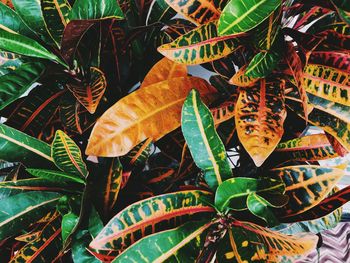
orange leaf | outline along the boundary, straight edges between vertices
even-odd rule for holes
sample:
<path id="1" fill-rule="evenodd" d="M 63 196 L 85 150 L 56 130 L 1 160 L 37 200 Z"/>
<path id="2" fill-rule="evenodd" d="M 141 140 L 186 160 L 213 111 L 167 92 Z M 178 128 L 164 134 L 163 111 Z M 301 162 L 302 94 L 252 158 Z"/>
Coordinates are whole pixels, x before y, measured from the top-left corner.
<path id="1" fill-rule="evenodd" d="M 155 141 L 179 127 L 181 122 L 181 111 L 183 103 L 189 91 L 194 88 L 198 90 L 206 103 L 210 102 L 214 97 L 215 89 L 204 80 L 196 77 L 180 77 L 171 79 L 171 81 L 163 81 L 149 86 L 145 89 L 140 89 L 121 99 L 102 115 L 102 116 L 97 122 L 91 134 L 87 148 L 86 154 L 91 155 L 109 157 L 114 157 L 124 155 L 130 151 L 135 146 L 146 139 L 150 138 Z"/>

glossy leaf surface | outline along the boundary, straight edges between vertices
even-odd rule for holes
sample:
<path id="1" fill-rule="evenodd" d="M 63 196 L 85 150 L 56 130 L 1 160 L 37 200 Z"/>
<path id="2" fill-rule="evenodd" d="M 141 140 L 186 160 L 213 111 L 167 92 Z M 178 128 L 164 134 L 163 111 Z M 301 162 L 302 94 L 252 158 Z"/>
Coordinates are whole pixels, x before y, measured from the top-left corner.
<path id="1" fill-rule="evenodd" d="M 123 13 L 120 8 L 117 1 L 109 0 L 99 1 L 101 0 L 93 0 L 89 1 L 83 0 L 76 0 L 69 15 L 69 20 L 78 20 L 99 19 L 117 18 L 118 19 L 123 18 Z"/>
<path id="2" fill-rule="evenodd" d="M 279 53 L 272 51 L 268 51 L 270 52 L 261 52 L 256 55 L 251 61 L 247 67 L 245 73 L 246 76 L 253 78 L 262 78 L 268 76 L 274 69 L 279 61 L 280 57 Z"/>
<path id="3" fill-rule="evenodd" d="M 57 182 L 59 183 L 63 181 L 64 182 L 75 182 L 84 184 L 86 182 L 79 177 L 58 171 L 53 170 L 35 169 L 27 169 L 26 171 L 32 175 L 38 178 L 46 179 L 53 182 Z"/>

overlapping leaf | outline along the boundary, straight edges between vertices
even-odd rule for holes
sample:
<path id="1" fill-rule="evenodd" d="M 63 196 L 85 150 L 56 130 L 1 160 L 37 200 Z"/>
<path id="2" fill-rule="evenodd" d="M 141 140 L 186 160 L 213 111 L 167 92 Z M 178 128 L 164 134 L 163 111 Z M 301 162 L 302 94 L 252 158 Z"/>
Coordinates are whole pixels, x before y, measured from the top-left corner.
<path id="1" fill-rule="evenodd" d="M 97 0 L 86 1 L 84 0 L 76 0 L 73 6 L 69 15 L 69 20 L 85 20 L 94 19 L 92 20 L 103 19 L 116 18 L 118 19 L 123 18 L 123 13 L 116 1 L 110 0 L 101 1 Z"/>
<path id="2" fill-rule="evenodd" d="M 241 67 L 229 81 L 229 83 L 235 85 L 239 87 L 250 87 L 254 85 L 258 80 L 258 78 L 254 78 L 246 75 L 246 70 L 248 65 Z"/>
<path id="3" fill-rule="evenodd" d="M 284 82 L 276 82 L 266 83 L 265 80 L 260 80 L 256 85 L 248 89 L 242 90 L 238 99 L 236 106 L 236 116 L 235 121 L 239 138 L 243 145 L 254 161 L 257 166 L 261 166 L 269 155 L 271 154 L 281 139 L 283 132 L 283 123 L 286 116 L 284 101 Z"/>
<path id="4" fill-rule="evenodd" d="M 195 90 L 191 90 L 183 105 L 181 123 L 182 131 L 196 165 L 203 170 L 205 179 L 207 183 L 212 189 L 216 189 L 221 183 L 232 176 L 232 172 L 230 167 L 225 148 L 215 129 L 213 118 L 210 111 L 200 99 L 199 93 Z"/>
<path id="5" fill-rule="evenodd" d="M 209 213 L 213 212 L 213 208 L 207 203 L 211 195 L 207 192 L 201 191 L 182 191 L 153 197 L 140 201 L 129 206 L 120 212 L 113 218 L 110 221 L 93 241 L 90 245 L 93 249 L 112 250 L 117 250 L 124 249 L 131 244 L 143 237 L 158 231 L 174 227 L 181 224 L 182 219 L 191 218 L 197 215 L 203 217 Z"/>
<path id="6" fill-rule="evenodd" d="M 189 91 L 192 87 L 196 87 L 200 92 L 206 102 L 210 101 L 214 97 L 215 89 L 202 79 L 194 77 L 181 77 L 172 79 L 171 82 L 165 81 L 151 85 L 146 88 L 137 90 L 120 100 L 102 115 L 102 116 L 97 122 L 91 134 L 86 153 L 92 155 L 108 157 L 112 157 L 124 155 L 128 152 L 135 146 L 146 139 L 150 138 L 156 141 L 168 133 L 180 126 L 181 112 L 182 105 Z"/>
<path id="7" fill-rule="evenodd" d="M 3 29 L 10 32 L 14 32 L 28 36 L 32 36 L 34 34 L 23 21 L 17 13 L 11 8 L 4 3 L 4 4 L 0 3 L 0 12 L 2 20 L 1 21 L 2 29 Z"/>
<path id="8" fill-rule="evenodd" d="M 160 46 L 158 50 L 161 54 L 176 62 L 191 65 L 199 64 L 223 58 L 236 50 L 241 45 L 236 37 L 225 36 L 221 37 L 217 35 L 216 20 L 203 25 L 181 36 L 171 43 Z"/>
<path id="9" fill-rule="evenodd" d="M 278 63 L 280 58 L 280 54 L 278 52 L 274 51 L 270 51 L 266 52 L 265 51 L 257 54 L 251 61 L 247 67 L 245 71 L 245 75 L 252 78 L 261 78 L 266 77 L 274 70 Z"/>

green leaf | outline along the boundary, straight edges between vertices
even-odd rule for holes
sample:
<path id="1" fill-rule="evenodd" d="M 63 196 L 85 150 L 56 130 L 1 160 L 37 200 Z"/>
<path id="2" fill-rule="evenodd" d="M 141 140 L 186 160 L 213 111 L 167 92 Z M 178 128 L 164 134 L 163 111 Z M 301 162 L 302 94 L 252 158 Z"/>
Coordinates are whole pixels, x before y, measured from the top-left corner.
<path id="1" fill-rule="evenodd" d="M 202 221 L 197 222 L 189 222 L 180 227 L 170 230 L 158 233 L 145 238 L 144 238 L 130 247 L 117 257 L 113 262 L 117 263 L 128 262 L 148 263 L 149 262 L 195 262 L 201 247 L 204 243 L 205 235 L 208 229 L 212 224 L 212 222 Z"/>
<path id="2" fill-rule="evenodd" d="M 53 170 L 35 169 L 26 169 L 27 172 L 36 177 L 46 179 L 53 182 L 63 182 L 61 181 L 68 182 L 75 182 L 83 184 L 86 182 L 79 177 L 62 172 Z"/>
<path id="3" fill-rule="evenodd" d="M 59 130 L 55 133 L 55 137 L 52 143 L 52 147 L 51 154 L 53 160 L 56 166 L 61 170 L 69 174 L 76 175 L 84 179 L 88 174 L 86 165 L 82 159 L 81 152 L 79 148 L 72 139 L 67 136 L 63 131 Z"/>
<path id="4" fill-rule="evenodd" d="M 281 0 L 231 0 L 225 7 L 220 16 L 218 25 L 218 29 L 219 35 L 229 35 L 236 34 L 249 31 L 257 26 L 261 23 L 273 13 L 281 4 Z"/>
<path id="5" fill-rule="evenodd" d="M 232 177 L 232 173 L 226 153 L 225 148 L 215 129 L 213 118 L 210 111 L 201 100 L 199 94 L 196 90 L 191 90 L 184 103 L 182 110 L 182 118 L 181 123 L 182 127 L 182 131 L 196 165 L 203 170 L 205 179 L 208 185 L 214 190 L 225 180 Z"/>
<path id="6" fill-rule="evenodd" d="M 65 67 L 67 67 L 67 65 L 55 55 L 50 52 L 36 41 L 24 36 L 8 32 L 0 28 L 0 49 L 22 55 L 31 57 L 40 58 L 51 60 L 56 62 L 60 64 Z"/>
<path id="7" fill-rule="evenodd" d="M 88 231 L 86 230 L 79 230 L 75 236 L 74 236 L 71 247 L 72 247 L 72 256 L 74 263 L 100 263 L 101 261 L 96 258 L 87 251 L 88 244 L 89 244 L 91 240 L 91 236 L 90 236 Z"/>
<path id="8" fill-rule="evenodd" d="M 269 227 L 278 225 L 279 223 L 278 219 L 277 218 L 274 214 L 270 207 L 276 207 L 264 198 L 253 192 L 248 195 L 247 202 L 247 206 L 250 212 L 254 214 L 256 216 L 262 219 L 267 223 Z"/>
<path id="9" fill-rule="evenodd" d="M 346 11 L 349 11 L 350 13 L 350 6 L 348 0 L 332 0 L 333 3 L 338 7 Z"/>
<path id="10" fill-rule="evenodd" d="M 269 75 L 276 67 L 281 57 L 279 53 L 272 51 L 268 51 L 270 52 L 261 52 L 254 56 L 254 57 L 251 61 L 246 69 L 245 74 L 247 76 L 253 78 L 263 78 Z"/>
<path id="11" fill-rule="evenodd" d="M 46 167 L 53 167 L 53 160 L 50 155 L 51 149 L 49 145 L 43 142 L 14 129 L 7 126 L 3 124 L 0 124 L 0 159 L 2 159 L 11 162 L 20 162 L 26 165 L 34 168 L 39 167 L 41 168 Z"/>
<path id="12" fill-rule="evenodd" d="M 247 209 L 246 202 L 248 195 L 252 192 L 261 193 L 265 193 L 269 192 L 274 193 L 284 193 L 284 185 L 282 181 L 268 178 L 260 179 L 241 177 L 237 177 L 226 180 L 222 183 L 217 189 L 215 197 L 215 204 L 216 208 L 220 211 L 224 211 L 228 207 L 235 210 L 242 210 Z"/>
<path id="13" fill-rule="evenodd" d="M 71 234 L 79 220 L 79 216 L 71 212 L 66 214 L 65 214 L 62 219 L 62 239 L 64 243 Z"/>
<path id="14" fill-rule="evenodd" d="M 20 66 L 16 70 L 12 71 L 5 75 L 0 77 L 0 110 L 4 108 L 16 100 L 21 96 L 37 81 L 44 71 L 45 67 L 42 63 L 30 62 L 29 63 L 25 63 Z"/>
<path id="15" fill-rule="evenodd" d="M 33 36 L 34 34 L 22 20 L 18 14 L 11 8 L 4 4 L 0 2 L 0 9 L 1 25 L 2 29 L 3 29 L 10 32 L 15 32 L 24 35 L 29 36 Z"/>
<path id="16" fill-rule="evenodd" d="M 45 214 L 54 208 L 61 195 L 57 193 L 47 192 L 38 192 L 28 192 L 15 195 L 2 200 L 1 199 L 0 218 L 0 239 L 2 240 L 12 235 L 19 233 L 22 229 L 27 227 L 38 220 Z"/>
<path id="17" fill-rule="evenodd" d="M 123 13 L 119 6 L 117 1 L 111 0 L 106 0 L 102 1 L 98 0 L 76 0 L 73 6 L 69 16 L 70 20 L 104 19 L 113 18 L 120 19 L 124 17 Z"/>

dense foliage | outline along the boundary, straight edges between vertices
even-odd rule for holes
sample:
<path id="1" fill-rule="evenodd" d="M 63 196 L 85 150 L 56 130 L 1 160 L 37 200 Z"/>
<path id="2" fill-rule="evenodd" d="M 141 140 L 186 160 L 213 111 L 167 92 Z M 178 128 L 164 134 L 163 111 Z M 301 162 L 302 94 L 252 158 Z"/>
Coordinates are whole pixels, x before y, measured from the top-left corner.
<path id="1" fill-rule="evenodd" d="M 318 232 L 334 227 L 341 219 L 343 205 L 350 200 L 350 186 L 340 190 L 335 186 L 345 174 L 346 164 L 335 166 L 321 166 L 319 161 L 346 155 L 350 148 L 350 2 L 345 0 L 221 0 L 156 0 L 150 1 L 128 0 L 1 0 L 0 9 L 0 262 L 211 262 L 214 258 L 218 262 L 288 262 L 318 247 Z M 210 80 L 189 73 L 190 65 L 198 65 L 210 72 Z M 307 134 L 311 126 L 320 127 L 319 133 Z"/>

